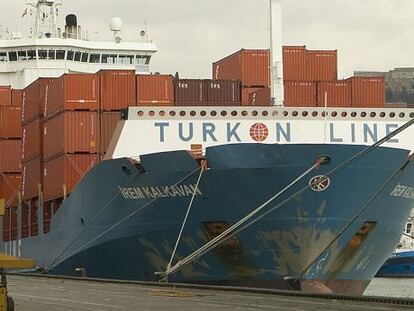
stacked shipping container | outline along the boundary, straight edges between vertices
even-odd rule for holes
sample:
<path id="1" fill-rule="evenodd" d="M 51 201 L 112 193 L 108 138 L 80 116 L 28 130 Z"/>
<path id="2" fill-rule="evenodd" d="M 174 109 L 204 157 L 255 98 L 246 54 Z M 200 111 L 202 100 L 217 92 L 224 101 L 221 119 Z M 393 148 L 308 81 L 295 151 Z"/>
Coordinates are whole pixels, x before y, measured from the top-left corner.
<path id="1" fill-rule="evenodd" d="M 0 198 L 4 199 L 6 207 L 6 211 L 3 220 L 3 240 L 7 241 L 11 239 L 17 239 L 17 225 L 16 216 L 17 218 L 16 208 L 19 202 L 19 192 L 21 188 L 21 182 L 22 178 L 21 173 L 22 168 L 21 164 L 22 128 L 21 124 L 22 110 L 19 104 L 18 92 L 12 92 L 11 87 L 0 87 Z M 13 93 L 15 98 L 13 99 Z"/>
<path id="2" fill-rule="evenodd" d="M 385 107 L 385 87 L 383 78 L 351 78 L 347 80 L 338 80 L 338 60 L 337 51 L 307 50 L 305 46 L 283 46 L 285 98 L 284 105 L 292 107 L 298 106 L 311 107 L 319 106 L 338 107 Z M 270 105 L 270 94 L 268 99 L 262 97 L 270 93 L 269 89 L 269 68 L 270 62 L 268 50 L 241 50 L 213 64 L 213 79 L 240 79 L 243 85 L 242 98 L 243 105 Z"/>
<path id="3" fill-rule="evenodd" d="M 79 180 L 98 162 L 99 152 L 99 85 L 98 75 L 86 74 L 64 75 L 50 84 L 47 89 L 47 101 L 45 107 L 45 120 L 43 128 L 43 194 L 44 202 L 64 197 L 71 192 Z"/>

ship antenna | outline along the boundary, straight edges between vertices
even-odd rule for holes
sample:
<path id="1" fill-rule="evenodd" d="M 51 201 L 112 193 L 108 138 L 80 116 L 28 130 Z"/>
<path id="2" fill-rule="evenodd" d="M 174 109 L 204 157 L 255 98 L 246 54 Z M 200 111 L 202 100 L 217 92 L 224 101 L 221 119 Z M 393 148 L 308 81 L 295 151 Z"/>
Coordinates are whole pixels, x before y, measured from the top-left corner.
<path id="1" fill-rule="evenodd" d="M 284 98 L 283 71 L 283 65 L 282 28 L 282 0 L 270 0 L 270 74 L 270 80 L 271 96 L 272 102 L 274 106 L 283 106 Z"/>

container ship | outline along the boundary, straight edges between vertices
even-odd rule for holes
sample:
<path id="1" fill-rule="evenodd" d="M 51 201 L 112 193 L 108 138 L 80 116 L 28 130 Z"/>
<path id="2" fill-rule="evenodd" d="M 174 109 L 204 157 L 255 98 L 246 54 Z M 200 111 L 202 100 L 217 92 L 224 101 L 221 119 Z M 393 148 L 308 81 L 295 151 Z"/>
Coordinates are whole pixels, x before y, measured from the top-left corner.
<path id="1" fill-rule="evenodd" d="M 412 110 L 385 108 L 384 79 L 380 77 L 353 77 L 347 80 L 337 80 L 337 51 L 310 51 L 303 47 L 272 48 L 272 54 L 267 50 L 242 50 L 213 64 L 213 79 L 189 79 L 149 73 L 150 58 L 158 50 L 143 30 L 137 43 L 122 40 L 122 21 L 116 17 L 110 21 L 110 30 L 115 34 L 112 42 L 86 41 L 75 15 L 67 15 L 64 30 L 56 26 L 58 1 L 35 1 L 28 9 L 36 20 L 33 32 L 27 39 L 15 34 L 0 41 L 0 84 L 1 126 L 0 133 L 0 194 L 4 206 L 2 247 L 7 253 L 36 259 L 39 269 L 46 273 L 146 281 L 151 280 L 300 290 L 314 292 L 361 294 L 397 244 L 406 220 L 414 204 L 414 186 Z M 278 1 L 273 0 L 272 13 L 278 8 Z"/>

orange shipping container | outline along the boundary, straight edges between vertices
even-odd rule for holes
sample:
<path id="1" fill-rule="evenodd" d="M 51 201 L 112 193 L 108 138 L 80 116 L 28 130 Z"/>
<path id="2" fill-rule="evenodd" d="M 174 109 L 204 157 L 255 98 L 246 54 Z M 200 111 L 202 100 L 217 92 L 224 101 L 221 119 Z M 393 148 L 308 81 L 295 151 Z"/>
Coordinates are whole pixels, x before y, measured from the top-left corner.
<path id="1" fill-rule="evenodd" d="M 44 159 L 47 160 L 57 155 L 64 153 L 76 153 L 80 152 L 85 153 L 99 153 L 99 116 L 98 112 L 86 111 L 66 111 L 45 122 L 43 136 L 43 149 Z"/>
<path id="2" fill-rule="evenodd" d="M 43 180 L 42 178 L 43 174 L 43 162 L 41 156 L 31 160 L 23 164 L 22 187 L 22 197 L 24 201 L 29 200 L 33 198 L 39 197 L 39 194 L 42 188 Z"/>
<path id="3" fill-rule="evenodd" d="M 0 198 L 4 198 L 6 202 L 6 206 L 17 206 L 19 202 L 18 198 L 18 194 L 21 190 L 22 176 L 21 174 L 0 174 Z"/>
<path id="4" fill-rule="evenodd" d="M 101 113 L 100 118 L 100 151 L 101 155 L 105 154 L 111 141 L 113 135 L 117 126 L 117 125 L 121 119 L 121 117 L 120 112 L 108 112 L 106 113 Z"/>
<path id="5" fill-rule="evenodd" d="M 337 67 L 338 69 L 337 56 L 337 51 L 319 51 L 316 50 L 312 51 L 307 51 L 306 62 L 306 70 L 305 81 L 333 81 L 338 79 L 338 74 Z"/>
<path id="6" fill-rule="evenodd" d="M 270 54 L 268 50 L 247 50 L 243 49 L 223 59 L 218 61 L 213 64 L 213 79 L 223 80 L 241 80 L 243 87 L 258 87 L 269 86 L 270 80 L 270 74 L 269 70 L 270 60 Z"/>
<path id="7" fill-rule="evenodd" d="M 325 107 L 325 103 L 327 107 L 351 107 L 351 99 L 352 91 L 351 84 L 349 80 L 340 80 L 342 81 L 322 82 L 318 82 L 317 86 L 318 92 L 318 107 Z M 325 96 L 326 98 L 326 104 L 325 101 Z"/>
<path id="8" fill-rule="evenodd" d="M 0 86 L 0 106 L 10 106 L 11 104 L 11 87 L 9 86 Z"/>
<path id="9" fill-rule="evenodd" d="M 244 106 L 249 106 L 250 94 L 262 89 L 263 88 L 259 88 L 255 87 L 256 88 L 242 88 L 241 95 L 242 93 L 242 105 Z"/>
<path id="10" fill-rule="evenodd" d="M 306 81 L 306 66 L 307 52 L 305 46 L 284 46 L 283 49 L 283 64 L 284 80 L 293 81 Z"/>
<path id="11" fill-rule="evenodd" d="M 44 108 L 46 97 L 46 89 L 50 83 L 51 83 L 56 79 L 48 78 L 40 78 L 25 88 L 23 92 L 22 116 L 23 124 L 26 124 L 31 121 L 43 115 L 44 113 Z"/>
<path id="12" fill-rule="evenodd" d="M 249 105 L 252 106 L 271 106 L 271 89 L 267 87 L 256 91 L 249 94 Z"/>
<path id="13" fill-rule="evenodd" d="M 68 110 L 70 111 L 79 110 L 84 110 L 97 111 L 99 108 L 99 83 L 98 76 L 93 74 L 66 74 L 52 82 L 47 89 L 47 99 L 45 103 L 45 117 L 50 117 L 60 112 Z"/>
<path id="14" fill-rule="evenodd" d="M 20 109 L 23 105 L 23 95 L 24 91 L 22 90 L 12 90 L 12 106 L 15 107 L 20 107 Z"/>
<path id="15" fill-rule="evenodd" d="M 170 75 L 136 75 L 137 106 L 174 106 L 174 86 L 173 77 Z"/>
<path id="16" fill-rule="evenodd" d="M 21 158 L 22 156 L 22 162 L 24 163 L 34 158 L 41 156 L 43 152 L 43 118 L 38 118 L 23 126 L 22 151 Z"/>
<path id="17" fill-rule="evenodd" d="M 85 174 L 98 163 L 98 155 L 92 154 L 65 154 L 44 163 L 44 172 L 43 176 L 44 186 L 44 200 L 47 201 L 62 197 L 70 193 Z"/>
<path id="18" fill-rule="evenodd" d="M 20 173 L 22 169 L 21 160 L 22 140 L 0 140 L 0 173 Z"/>
<path id="19" fill-rule="evenodd" d="M 131 70 L 101 70 L 98 74 L 100 81 L 100 89 L 101 93 L 100 100 L 100 108 L 104 111 L 118 111 L 132 106 L 136 106 L 136 94 L 135 71 Z"/>
<path id="20" fill-rule="evenodd" d="M 351 77 L 352 89 L 352 106 L 358 108 L 385 108 L 385 79 L 381 77 Z"/>
<path id="21" fill-rule="evenodd" d="M 8 207 L 5 209 L 5 213 L 3 217 L 3 241 L 6 242 L 12 240 L 17 240 L 18 236 L 18 223 L 17 219 L 18 215 L 18 209 L 15 207 Z"/>
<path id="22" fill-rule="evenodd" d="M 19 107 L 10 107 L 0 106 L 0 138 L 4 138 L 8 139 L 12 138 L 21 139 L 22 137 L 22 121 L 21 123 L 22 115 L 22 109 Z"/>
<path id="23" fill-rule="evenodd" d="M 317 104 L 317 82 L 304 82 L 288 81 L 284 81 L 285 92 L 285 96 L 284 105 L 288 107 L 315 107 Z"/>

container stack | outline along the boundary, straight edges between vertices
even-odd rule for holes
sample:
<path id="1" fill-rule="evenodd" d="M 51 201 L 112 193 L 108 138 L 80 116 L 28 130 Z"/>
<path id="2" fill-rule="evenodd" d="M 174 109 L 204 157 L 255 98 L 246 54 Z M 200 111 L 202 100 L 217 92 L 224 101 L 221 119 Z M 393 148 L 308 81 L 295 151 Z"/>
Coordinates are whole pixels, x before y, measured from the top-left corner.
<path id="1" fill-rule="evenodd" d="M 98 163 L 99 153 L 99 80 L 97 75 L 89 74 L 69 74 L 61 77 L 53 81 L 48 87 L 45 108 L 45 119 L 43 129 L 43 194 L 44 202 L 50 202 L 54 200 L 61 200 L 69 194 L 80 180 L 92 167 Z"/>
<path id="2" fill-rule="evenodd" d="M 22 237 L 34 236 L 38 234 L 38 207 L 43 187 L 43 181 L 42 177 L 43 173 L 43 131 L 45 107 L 47 99 L 47 89 L 54 79 L 41 78 L 34 82 L 23 90 L 22 95 L 22 103 L 23 107 L 22 112 L 23 138 L 21 154 L 21 158 L 23 170 L 22 187 L 22 211 L 21 215 L 22 229 Z"/>
<path id="3" fill-rule="evenodd" d="M 241 80 L 241 97 L 242 105 L 249 105 L 249 94 L 264 88 L 269 87 L 270 83 L 270 74 L 269 69 L 270 59 L 268 50 L 249 50 L 243 49 L 225 58 L 213 63 L 213 80 Z"/>
<path id="4" fill-rule="evenodd" d="M 284 78 L 285 99 L 283 104 L 288 107 L 350 107 L 361 108 L 365 107 L 376 108 L 385 107 L 385 82 L 383 78 L 379 77 L 350 78 L 345 80 L 338 80 L 338 54 L 336 50 L 307 50 L 305 46 L 283 46 Z M 213 64 L 213 79 L 240 79 L 243 85 L 242 96 L 243 105 L 258 106 L 270 106 L 270 74 L 269 70 L 270 60 L 268 50 L 241 50 Z"/>
<path id="5" fill-rule="evenodd" d="M 3 241 L 17 240 L 17 207 L 20 201 L 19 194 L 21 187 L 22 176 L 21 175 L 22 168 L 21 164 L 22 132 L 21 120 L 22 114 L 21 102 L 17 98 L 18 92 L 12 91 L 10 87 L 0 87 L 0 198 L 4 198 L 6 209 L 3 219 Z M 13 100 L 13 94 L 16 100 Z"/>
<path id="6" fill-rule="evenodd" d="M 135 71 L 129 70 L 100 70 L 97 75 L 99 79 L 100 91 L 99 117 L 100 131 L 100 140 L 99 151 L 101 160 L 104 157 L 117 124 L 120 119 L 121 114 L 121 110 L 137 104 L 136 95 L 136 88 Z"/>

